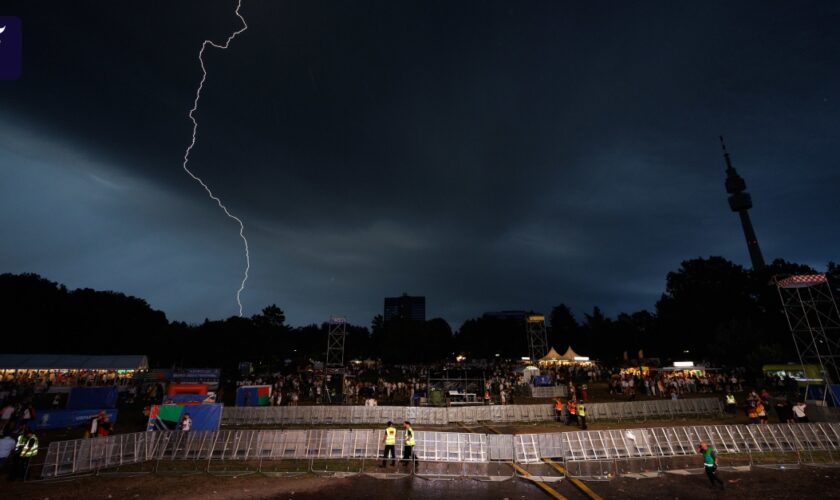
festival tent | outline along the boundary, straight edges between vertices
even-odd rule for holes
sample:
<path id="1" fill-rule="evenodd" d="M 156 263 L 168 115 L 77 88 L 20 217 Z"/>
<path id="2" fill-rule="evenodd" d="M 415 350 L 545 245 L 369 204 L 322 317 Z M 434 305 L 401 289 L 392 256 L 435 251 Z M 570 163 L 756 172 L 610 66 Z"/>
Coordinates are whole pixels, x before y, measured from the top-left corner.
<path id="1" fill-rule="evenodd" d="M 589 365 L 590 363 L 589 358 L 578 355 L 570 346 L 562 356 L 553 348 L 543 357 L 539 359 L 539 365 L 568 365 L 572 364 L 577 365 Z"/>
<path id="2" fill-rule="evenodd" d="M 543 357 L 539 359 L 539 363 L 555 363 L 562 359 L 561 355 L 552 347 L 547 354 Z"/>
<path id="3" fill-rule="evenodd" d="M 51 392 L 55 392 L 53 388 L 83 385 L 92 381 L 97 385 L 118 382 L 125 383 L 136 375 L 149 369 L 148 357 L 141 355 L 99 355 L 31 354 L 0 354 L 0 378 L 25 377 L 36 383 L 52 382 Z"/>
<path id="4" fill-rule="evenodd" d="M 526 383 L 530 383 L 531 379 L 540 375 L 540 370 L 536 367 L 532 365 L 527 366 L 522 370 L 524 382 Z"/>
<path id="5" fill-rule="evenodd" d="M 149 366 L 147 357 L 142 355 L 103 355 L 99 356 L 87 355 L 41 354 L 0 354 L 0 370 L 102 370 L 137 371 L 148 370 Z"/>
<path id="6" fill-rule="evenodd" d="M 562 360 L 567 361 L 580 361 L 581 356 L 579 355 L 569 346 L 565 353 L 560 357 Z"/>

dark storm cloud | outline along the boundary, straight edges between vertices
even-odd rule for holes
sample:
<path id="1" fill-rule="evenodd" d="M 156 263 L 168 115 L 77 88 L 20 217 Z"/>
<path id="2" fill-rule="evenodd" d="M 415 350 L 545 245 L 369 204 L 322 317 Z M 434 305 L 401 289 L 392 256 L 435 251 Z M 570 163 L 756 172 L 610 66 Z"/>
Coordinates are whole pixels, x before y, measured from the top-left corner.
<path id="1" fill-rule="evenodd" d="M 715 137 L 723 132 L 756 203 L 753 218 L 766 255 L 822 265 L 837 256 L 836 202 L 840 67 L 837 5 L 821 2 L 789 4 L 707 2 L 685 3 L 601 4 L 490 2 L 245 2 L 242 11 L 250 27 L 225 52 L 207 50 L 208 77 L 198 114 L 199 134 L 191 165 L 244 221 L 252 252 L 252 274 L 243 297 L 248 314 L 273 301 L 285 308 L 292 323 L 319 321 L 336 312 L 364 324 L 381 309 L 382 296 L 406 292 L 428 295 L 429 315 L 441 315 L 455 323 L 487 310 L 517 308 L 545 310 L 562 301 L 581 311 L 597 304 L 610 313 L 651 306 L 663 289 L 665 274 L 687 258 L 720 254 L 746 265 L 747 257 L 736 216 L 728 211 L 723 190 L 723 163 Z M 25 31 L 24 79 L 4 83 L 0 98 L 0 170 L 4 177 L 3 223 L 16 238 L 4 238 L 0 250 L 7 271 L 35 271 L 73 286 L 111 288 L 142 296 L 174 318 L 196 321 L 235 313 L 233 298 L 244 262 L 234 226 L 179 168 L 191 127 L 186 118 L 200 74 L 196 53 L 205 37 L 220 41 L 239 26 L 232 2 L 127 3 L 33 2 L 14 4 L 9 12 L 23 18 Z"/>

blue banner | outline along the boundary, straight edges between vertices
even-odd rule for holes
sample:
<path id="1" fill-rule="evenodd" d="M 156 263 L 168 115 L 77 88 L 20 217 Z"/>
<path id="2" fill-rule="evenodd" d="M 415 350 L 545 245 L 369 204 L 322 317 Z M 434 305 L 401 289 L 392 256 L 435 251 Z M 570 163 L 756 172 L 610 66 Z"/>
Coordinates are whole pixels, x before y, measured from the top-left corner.
<path id="1" fill-rule="evenodd" d="M 66 407 L 69 410 L 84 410 L 108 408 L 115 408 L 117 404 L 118 392 L 117 387 L 111 386 L 109 387 L 76 387 L 71 389 Z"/>
<path id="2" fill-rule="evenodd" d="M 840 400 L 840 384 L 830 384 L 830 394 L 825 394 L 826 390 L 825 389 L 826 385 L 808 385 L 807 390 L 807 400 L 821 400 L 825 399 L 827 406 L 834 406 L 834 400 Z M 833 392 L 834 397 L 830 396 Z"/>
<path id="3" fill-rule="evenodd" d="M 89 409 L 87 410 L 63 410 L 41 411 L 37 412 L 35 421 L 32 425 L 33 429 L 40 430 L 62 428 L 70 428 L 83 427 L 89 424 L 90 420 L 102 411 L 106 413 L 111 424 L 116 422 L 118 414 L 117 409 Z"/>

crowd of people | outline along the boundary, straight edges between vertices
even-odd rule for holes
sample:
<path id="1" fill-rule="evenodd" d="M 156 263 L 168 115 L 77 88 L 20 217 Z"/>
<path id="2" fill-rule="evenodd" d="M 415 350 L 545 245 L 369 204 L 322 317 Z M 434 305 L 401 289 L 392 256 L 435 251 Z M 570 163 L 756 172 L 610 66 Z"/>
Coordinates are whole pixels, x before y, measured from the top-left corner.
<path id="1" fill-rule="evenodd" d="M 127 385 L 132 383 L 132 373 L 113 370 L 6 370 L 0 373 L 0 391 L 13 387 L 31 394 L 48 392 L 52 386 L 66 387 L 86 387 L 112 385 Z"/>
<path id="2" fill-rule="evenodd" d="M 659 370 L 618 370 L 611 374 L 608 384 L 610 394 L 624 396 L 632 400 L 638 395 L 653 397 L 676 399 L 684 395 L 698 393 L 713 393 L 742 392 L 745 382 L 745 371 L 739 368 L 726 371 L 686 370 L 675 370 L 671 371 Z"/>
<path id="3" fill-rule="evenodd" d="M 268 403 L 272 406 L 293 406 L 305 402 L 309 404 L 323 404 L 339 402 L 355 405 L 403 404 L 418 405 L 422 398 L 428 397 L 430 389 L 437 388 L 442 390 L 473 391 L 479 400 L 496 404 L 511 404 L 517 389 L 526 385 L 521 366 L 514 363 L 497 363 L 482 372 L 480 378 L 469 378 L 468 369 L 457 365 L 407 365 L 385 366 L 374 364 L 352 364 L 345 368 L 343 379 L 341 393 L 339 385 L 328 372 L 313 366 L 279 372 L 269 375 L 240 377 L 235 383 L 237 387 L 253 385 L 271 385 L 272 393 Z M 574 376 L 564 375 L 569 380 Z M 554 374 L 560 375 L 559 368 Z"/>

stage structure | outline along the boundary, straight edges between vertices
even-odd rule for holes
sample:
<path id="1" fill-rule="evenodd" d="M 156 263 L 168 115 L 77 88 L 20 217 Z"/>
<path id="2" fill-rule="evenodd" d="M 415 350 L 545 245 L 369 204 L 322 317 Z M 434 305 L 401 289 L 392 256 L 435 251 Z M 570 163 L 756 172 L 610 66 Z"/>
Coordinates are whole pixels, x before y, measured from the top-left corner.
<path id="1" fill-rule="evenodd" d="M 436 372 L 429 371 L 427 379 L 427 386 L 429 390 L 426 403 L 430 406 L 450 406 L 482 404 L 484 392 L 487 387 L 487 382 L 483 372 L 454 368 Z"/>
<path id="2" fill-rule="evenodd" d="M 549 350 L 545 321 L 545 317 L 542 315 L 531 314 L 526 317 L 526 333 L 528 342 L 529 354 L 530 360 L 535 363 L 547 354 Z"/>
<path id="3" fill-rule="evenodd" d="M 828 388 L 840 383 L 840 312 L 827 277 L 823 273 L 812 275 L 796 275 L 783 278 L 776 276 L 775 281 L 801 364 L 815 364 L 819 366 Z M 824 390 L 822 399 L 827 403 L 829 398 L 833 398 L 833 405 L 840 408 L 840 398 L 834 390 Z"/>

